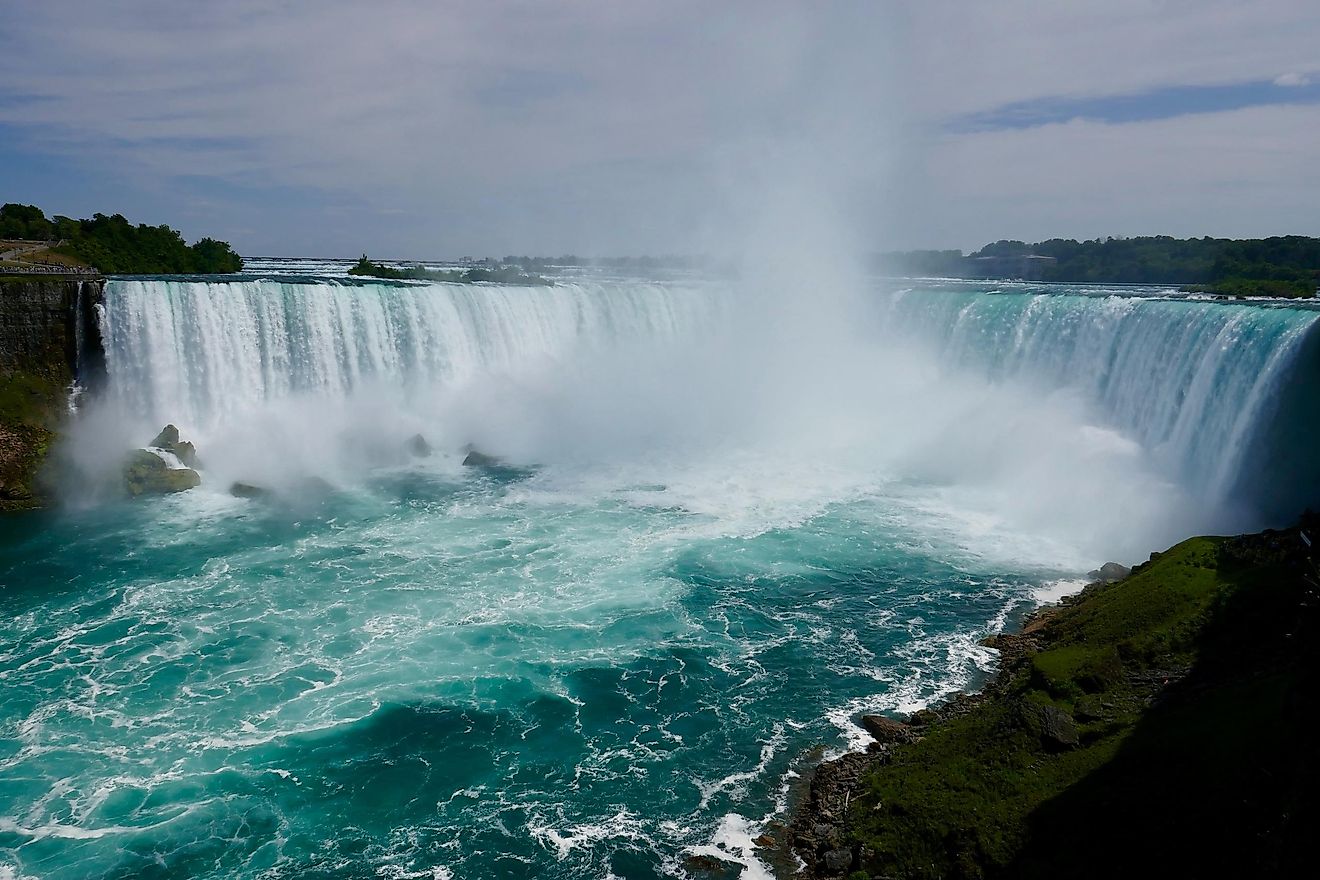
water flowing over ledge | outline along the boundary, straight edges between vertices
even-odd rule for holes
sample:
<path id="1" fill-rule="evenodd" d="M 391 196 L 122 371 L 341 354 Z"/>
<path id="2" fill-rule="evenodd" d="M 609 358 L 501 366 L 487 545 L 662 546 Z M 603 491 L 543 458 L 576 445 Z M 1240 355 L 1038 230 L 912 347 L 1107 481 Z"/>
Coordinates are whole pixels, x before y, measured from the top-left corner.
<path id="1" fill-rule="evenodd" d="M 154 419 L 176 419 L 201 426 L 258 402 L 302 393 L 341 398 L 369 381 L 406 387 L 459 382 L 478 372 L 523 368 L 540 358 L 562 356 L 592 342 L 661 339 L 689 333 L 710 310 L 711 300 L 695 289 L 643 284 L 608 287 L 591 283 L 568 283 L 549 288 L 452 285 L 411 285 L 285 282 L 269 280 L 229 282 L 119 280 L 110 282 L 104 315 L 106 346 L 115 397 L 131 410 Z"/>
<path id="2" fill-rule="evenodd" d="M 936 292 L 913 290 L 894 295 L 890 304 L 894 325 L 936 340 L 948 362 L 983 371 L 995 378 L 1074 389 L 1099 405 L 1115 427 L 1150 449 L 1164 468 L 1210 503 L 1246 502 L 1278 522 L 1289 522 L 1307 501 L 1320 495 L 1320 472 L 1296 460 L 1288 448 L 1313 431 L 1320 383 L 1320 358 L 1314 330 L 1320 312 L 1304 308 L 1134 296 L 1043 293 L 988 293 L 955 289 Z M 1279 467 L 1280 457 L 1291 462 L 1290 472 Z"/>
<path id="3" fill-rule="evenodd" d="M 577 281 L 548 288 L 486 286 L 307 283 L 267 280 L 225 282 L 118 280 L 109 284 L 102 318 L 113 399 L 147 423 L 174 421 L 204 428 L 263 403 L 302 394 L 338 400 L 365 386 L 382 385 L 419 396 L 484 375 L 533 373 L 546 363 L 606 347 L 644 351 L 739 321 L 735 298 L 725 287 Z M 955 287 L 875 295 L 876 343 L 921 341 L 935 349 L 940 366 L 1044 391 L 1066 390 L 1085 399 L 1111 427 L 1141 445 L 1168 476 L 1210 505 L 1240 505 L 1269 520 L 1290 517 L 1320 486 L 1320 469 L 1297 451 L 1317 425 L 1316 312 L 1299 308 L 1069 292 L 997 292 Z"/>

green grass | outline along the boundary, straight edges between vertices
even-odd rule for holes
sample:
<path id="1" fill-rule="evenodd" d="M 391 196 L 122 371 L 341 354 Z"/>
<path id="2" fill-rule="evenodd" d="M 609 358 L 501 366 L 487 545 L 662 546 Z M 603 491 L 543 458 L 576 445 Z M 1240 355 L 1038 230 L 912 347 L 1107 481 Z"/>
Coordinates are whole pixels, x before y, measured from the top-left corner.
<path id="1" fill-rule="evenodd" d="M 1189 662 L 1194 656 L 1194 638 L 1211 608 L 1228 585 L 1220 575 L 1217 553 L 1222 539 L 1198 537 L 1180 543 L 1124 580 L 1088 593 L 1085 601 L 1067 609 L 1049 627 L 1051 638 L 1061 645 L 1114 646 L 1126 660 L 1137 662 Z"/>
<path id="2" fill-rule="evenodd" d="M 853 845 L 862 847 L 862 875 L 894 877 L 1097 876 L 1136 859 L 1170 859 L 1170 870 L 1195 862 L 1196 847 L 1178 847 L 1202 838 L 1217 859 L 1248 865 L 1259 856 L 1256 839 L 1232 829 L 1260 817 L 1239 808 L 1255 780 L 1291 780 L 1290 774 L 1243 763 L 1260 737 L 1261 720 L 1275 717 L 1296 679 L 1278 671 L 1285 630 L 1295 630 L 1299 579 L 1277 560 L 1235 558 L 1229 538 L 1194 538 L 1179 544 L 1116 584 L 1088 589 L 1078 600 L 1061 608 L 1042 631 L 1043 649 L 1003 675 L 992 695 L 967 714 L 936 724 L 920 742 L 899 748 L 866 778 L 847 819 Z M 1081 744 L 1067 749 L 1043 739 L 1028 707 L 1047 704 L 1075 715 Z M 1304 750 L 1302 729 L 1274 724 L 1263 761 L 1294 760 Z M 1165 675 L 1175 680 L 1190 667 L 1191 675 L 1169 692 L 1188 695 L 1151 705 Z M 1149 825 L 1147 836 L 1125 818 L 1139 813 Z M 1177 830 L 1169 837 L 1154 832 L 1165 826 Z M 1233 843 L 1209 847 L 1217 838 Z M 1277 801 L 1288 793 L 1270 790 Z"/>
<path id="3" fill-rule="evenodd" d="M 21 424 L 48 427 L 52 413 L 57 412 L 62 405 L 65 395 L 64 383 L 59 378 L 42 376 L 31 372 L 15 372 L 8 374 L 0 374 L 0 423 L 14 425 Z"/>

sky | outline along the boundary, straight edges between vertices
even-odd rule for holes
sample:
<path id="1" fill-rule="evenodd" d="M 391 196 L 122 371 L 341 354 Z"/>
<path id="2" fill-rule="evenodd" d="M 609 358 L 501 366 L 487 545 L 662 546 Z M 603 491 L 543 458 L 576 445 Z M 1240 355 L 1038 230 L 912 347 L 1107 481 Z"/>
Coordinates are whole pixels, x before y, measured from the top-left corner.
<path id="1" fill-rule="evenodd" d="M 808 3 L 777 0 L 706 2 L 340 0 L 201 3 L 176 0 L 10 0 L 0 18 L 0 200 L 37 204 L 52 214 L 124 213 L 133 222 L 169 223 L 191 240 L 208 235 L 228 240 L 244 255 L 444 257 L 526 254 L 606 255 L 717 252 L 764 212 L 794 213 L 802 200 L 764 195 L 812 192 L 831 205 L 832 222 L 865 249 L 976 248 L 992 240 L 1151 234 L 1233 236 L 1320 235 L 1320 4 L 1310 0 L 1111 0 L 1091 2 L 924 0 Z"/>

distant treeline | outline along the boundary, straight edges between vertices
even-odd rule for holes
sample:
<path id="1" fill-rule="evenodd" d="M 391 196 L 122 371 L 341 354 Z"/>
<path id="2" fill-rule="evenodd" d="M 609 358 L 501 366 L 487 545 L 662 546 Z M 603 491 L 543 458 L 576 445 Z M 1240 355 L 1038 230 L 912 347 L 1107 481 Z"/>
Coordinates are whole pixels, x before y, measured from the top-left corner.
<path id="1" fill-rule="evenodd" d="M 0 207 L 0 239 L 62 242 L 53 252 L 77 259 L 108 274 L 195 274 L 229 273 L 241 271 L 244 262 L 227 242 L 205 237 L 190 247 L 177 231 L 167 226 L 131 225 L 121 214 L 107 215 L 97 213 L 90 219 L 77 220 L 62 216 L 48 219 L 38 207 L 10 203 Z"/>
<path id="2" fill-rule="evenodd" d="M 1300 236 L 1240 240 L 1208 238 L 1186 239 L 1160 236 L 1087 240 L 1053 239 L 1035 243 L 1001 240 L 967 256 L 956 250 L 898 252 L 879 255 L 878 262 L 882 270 L 899 274 L 962 277 L 1027 277 L 1045 281 L 1085 283 L 1142 283 L 1180 285 L 1230 295 L 1255 295 L 1312 296 L 1320 285 L 1320 239 Z"/>

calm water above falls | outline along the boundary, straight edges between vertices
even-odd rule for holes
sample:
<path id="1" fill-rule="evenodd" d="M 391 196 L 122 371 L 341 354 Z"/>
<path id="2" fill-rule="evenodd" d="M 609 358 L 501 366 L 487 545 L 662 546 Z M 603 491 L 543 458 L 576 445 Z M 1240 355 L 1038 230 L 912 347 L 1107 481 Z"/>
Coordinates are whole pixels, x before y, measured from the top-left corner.
<path id="1" fill-rule="evenodd" d="M 1283 390 L 1304 380 L 1312 311 L 1033 291 L 993 295 L 968 284 L 873 297 L 849 324 L 856 337 L 817 347 L 811 329 L 768 327 L 731 292 L 714 287 L 580 282 L 548 290 L 250 282 L 113 282 L 104 318 L 111 375 L 103 409 L 86 412 L 70 456 L 90 469 L 110 437 L 140 443 L 171 420 L 199 444 L 206 483 L 188 494 L 137 504 L 81 498 L 67 511 L 6 519 L 0 542 L 0 877 L 681 877 L 689 854 L 718 852 L 755 878 L 766 871 L 749 848 L 819 744 L 847 748 L 860 711 L 906 710 L 977 679 L 994 661 L 976 642 L 1031 605 L 1042 589 L 1117 554 L 1127 561 L 1193 530 L 1252 525 L 1266 516 L 1254 450 L 1269 448 L 1271 425 L 1292 419 Z M 481 471 L 459 464 L 470 441 L 519 466 Z M 228 497 L 232 479 L 257 481 L 282 493 L 267 502 Z M 430 459 L 408 459 L 402 441 L 420 430 L 437 449 Z"/>

